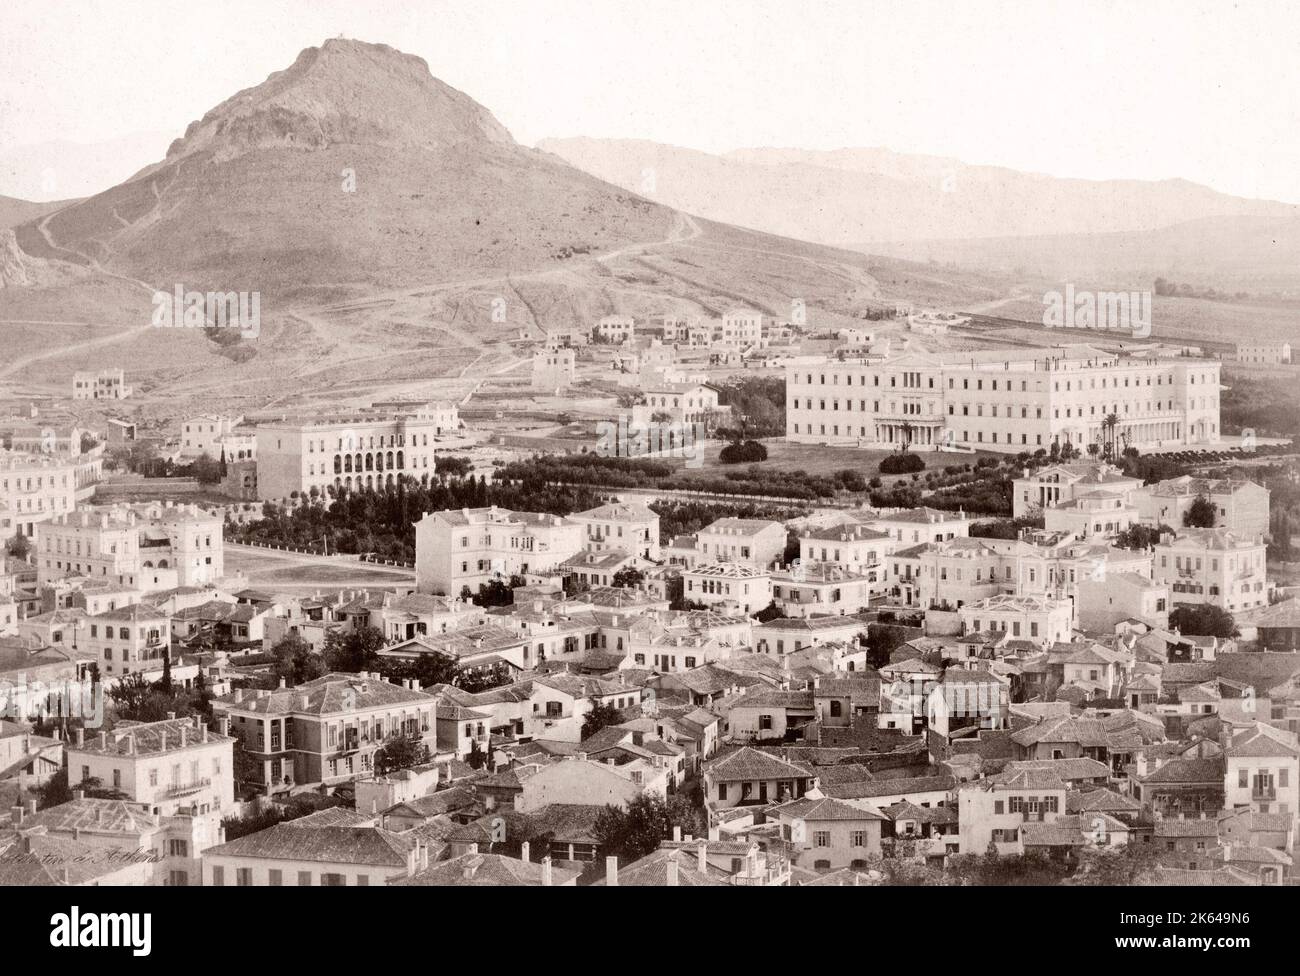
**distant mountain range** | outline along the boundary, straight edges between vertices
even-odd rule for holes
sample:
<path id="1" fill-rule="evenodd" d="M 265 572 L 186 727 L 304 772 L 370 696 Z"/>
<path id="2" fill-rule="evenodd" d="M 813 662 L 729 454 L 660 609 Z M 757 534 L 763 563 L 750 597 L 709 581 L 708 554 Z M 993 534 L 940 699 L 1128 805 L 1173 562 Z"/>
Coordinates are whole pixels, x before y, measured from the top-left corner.
<path id="1" fill-rule="evenodd" d="M 1035 273 L 1056 273 L 1076 255 L 1092 266 L 1133 270 L 1134 261 L 1156 270 L 1192 257 L 1199 273 L 1245 264 L 1273 252 L 1271 232 L 1280 229 L 1290 239 L 1300 206 L 1238 198 L 1183 180 L 1160 181 L 1067 179 L 872 148 L 825 151 L 747 149 L 716 155 L 644 141 L 576 138 L 542 140 L 539 147 L 602 179 L 642 193 L 659 202 L 717 220 L 812 241 L 897 256 Z M 1185 224 L 1186 229 L 1169 234 L 1142 235 Z M 1053 239 L 1046 261 L 1038 261 L 1047 238 Z M 1226 240 L 1208 228 L 1233 227 Z"/>

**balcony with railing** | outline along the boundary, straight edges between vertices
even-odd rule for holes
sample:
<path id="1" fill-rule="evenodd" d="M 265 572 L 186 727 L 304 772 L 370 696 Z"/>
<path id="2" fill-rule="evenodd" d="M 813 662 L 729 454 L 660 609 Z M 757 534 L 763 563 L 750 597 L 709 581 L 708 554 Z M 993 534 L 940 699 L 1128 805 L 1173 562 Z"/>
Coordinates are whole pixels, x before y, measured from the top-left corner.
<path id="1" fill-rule="evenodd" d="M 161 791 L 161 798 L 173 798 L 196 793 L 211 787 L 213 781 L 209 778 L 200 778 L 181 784 L 173 784 Z"/>

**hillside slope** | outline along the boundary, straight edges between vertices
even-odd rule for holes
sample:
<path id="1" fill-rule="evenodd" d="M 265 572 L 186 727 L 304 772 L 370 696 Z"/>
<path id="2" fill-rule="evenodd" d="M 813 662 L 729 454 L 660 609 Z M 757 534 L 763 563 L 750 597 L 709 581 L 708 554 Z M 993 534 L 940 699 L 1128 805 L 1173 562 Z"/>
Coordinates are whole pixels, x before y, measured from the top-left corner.
<path id="1" fill-rule="evenodd" d="M 16 229 L 18 244 L 31 256 L 74 261 L 170 287 L 175 281 L 203 288 L 258 290 L 269 296 L 304 298 L 346 295 L 377 287 L 555 264 L 567 254 L 667 236 L 673 220 L 671 210 L 619 190 L 535 150 L 519 146 L 485 108 L 431 76 L 424 61 L 382 45 L 334 39 L 302 53 L 291 67 L 216 106 L 172 144 L 166 158 L 116 187 Z"/>

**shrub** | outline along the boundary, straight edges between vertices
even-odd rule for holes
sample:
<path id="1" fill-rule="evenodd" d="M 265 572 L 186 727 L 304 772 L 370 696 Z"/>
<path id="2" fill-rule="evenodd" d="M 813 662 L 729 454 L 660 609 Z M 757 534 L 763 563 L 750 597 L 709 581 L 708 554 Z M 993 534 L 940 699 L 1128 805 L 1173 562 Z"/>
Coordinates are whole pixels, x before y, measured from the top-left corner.
<path id="1" fill-rule="evenodd" d="M 882 460 L 879 466 L 880 474 L 904 474 L 922 471 L 925 467 L 924 461 L 919 455 L 908 452 L 903 452 L 890 455 Z"/>
<path id="2" fill-rule="evenodd" d="M 720 453 L 720 461 L 725 464 L 744 463 L 762 461 L 767 459 L 767 448 L 757 441 L 749 440 L 742 442 L 734 442 L 725 446 Z"/>

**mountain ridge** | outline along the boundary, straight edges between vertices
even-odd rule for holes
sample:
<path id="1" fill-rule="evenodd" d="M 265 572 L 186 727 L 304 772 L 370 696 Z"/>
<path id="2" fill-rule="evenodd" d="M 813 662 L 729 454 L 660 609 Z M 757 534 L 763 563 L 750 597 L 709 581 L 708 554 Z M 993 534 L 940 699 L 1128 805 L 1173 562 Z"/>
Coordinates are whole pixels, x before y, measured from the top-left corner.
<path id="1" fill-rule="evenodd" d="M 942 157 L 906 154 L 883 149 L 845 149 L 820 151 L 762 148 L 712 154 L 641 140 L 577 139 L 543 139 L 538 146 L 603 179 L 625 187 L 639 185 L 652 172 L 657 190 L 649 196 L 666 204 L 713 219 L 839 246 L 857 246 L 864 241 L 908 241 L 1156 229 L 1196 217 L 1245 215 L 1290 216 L 1300 214 L 1300 207 L 1282 202 L 1246 200 L 1180 178 L 1158 181 L 1063 178 L 966 163 Z"/>

